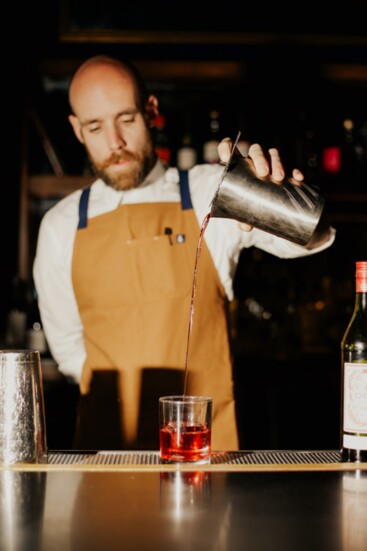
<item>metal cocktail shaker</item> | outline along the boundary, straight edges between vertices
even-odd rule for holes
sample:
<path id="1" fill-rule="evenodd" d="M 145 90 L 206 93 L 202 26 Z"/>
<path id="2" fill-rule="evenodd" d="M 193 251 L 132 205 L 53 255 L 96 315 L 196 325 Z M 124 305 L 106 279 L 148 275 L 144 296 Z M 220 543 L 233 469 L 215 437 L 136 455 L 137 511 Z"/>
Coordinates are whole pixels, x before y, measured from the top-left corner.
<path id="1" fill-rule="evenodd" d="M 320 219 L 325 203 L 324 198 L 314 186 L 298 182 L 292 178 L 285 179 L 281 183 L 273 181 L 271 177 L 260 178 L 256 174 L 249 159 L 238 155 L 232 157 L 225 167 L 222 178 L 211 204 L 211 217 L 228 218 L 249 224 L 255 227 L 301 245 L 305 245 L 309 242 Z"/>
<path id="2" fill-rule="evenodd" d="M 0 465 L 10 465 L 18 463 L 47 463 L 46 427 L 40 354 L 38 350 L 0 350 Z"/>

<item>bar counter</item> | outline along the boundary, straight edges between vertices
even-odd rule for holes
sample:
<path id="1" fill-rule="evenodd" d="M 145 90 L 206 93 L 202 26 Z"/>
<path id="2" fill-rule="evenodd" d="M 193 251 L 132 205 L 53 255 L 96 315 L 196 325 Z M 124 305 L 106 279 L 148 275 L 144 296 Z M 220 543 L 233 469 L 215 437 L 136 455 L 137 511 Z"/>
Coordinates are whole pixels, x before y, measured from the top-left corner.
<path id="1" fill-rule="evenodd" d="M 20 464 L 0 468 L 1 515 L 0 520 L 0 550 L 5 551 L 153 551 L 157 550 L 214 551 L 363 551 L 367 550 L 367 463 L 352 464 L 341 463 L 338 451 L 286 451 L 269 451 L 213 452 L 210 465 L 165 465 L 160 463 L 158 452 L 117 452 L 111 451 L 87 452 L 49 451 L 47 464 L 35 465 Z"/>

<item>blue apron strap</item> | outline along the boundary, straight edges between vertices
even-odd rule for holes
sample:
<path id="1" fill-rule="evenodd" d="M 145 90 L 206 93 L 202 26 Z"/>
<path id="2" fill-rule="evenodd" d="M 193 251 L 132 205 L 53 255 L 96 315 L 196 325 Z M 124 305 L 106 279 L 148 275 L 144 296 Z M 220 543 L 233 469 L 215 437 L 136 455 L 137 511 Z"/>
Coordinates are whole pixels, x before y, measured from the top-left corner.
<path id="1" fill-rule="evenodd" d="M 184 210 L 188 210 L 193 208 L 191 200 L 190 192 L 189 187 L 188 171 L 186 170 L 179 170 L 179 175 L 180 179 L 179 183 L 180 185 L 181 201 L 182 209 Z"/>
<path id="2" fill-rule="evenodd" d="M 179 170 L 180 182 L 181 204 L 183 210 L 188 210 L 193 208 L 192 205 L 189 187 L 188 174 L 188 170 Z M 89 200 L 90 191 L 90 187 L 86 187 L 88 188 L 84 188 L 80 197 L 79 206 L 79 218 L 78 229 L 82 229 L 87 227 L 88 204 Z"/>
<path id="3" fill-rule="evenodd" d="M 82 229 L 87 227 L 88 207 L 89 198 L 90 192 L 90 187 L 86 187 L 88 188 L 84 188 L 81 194 L 79 204 L 79 218 L 78 229 Z"/>

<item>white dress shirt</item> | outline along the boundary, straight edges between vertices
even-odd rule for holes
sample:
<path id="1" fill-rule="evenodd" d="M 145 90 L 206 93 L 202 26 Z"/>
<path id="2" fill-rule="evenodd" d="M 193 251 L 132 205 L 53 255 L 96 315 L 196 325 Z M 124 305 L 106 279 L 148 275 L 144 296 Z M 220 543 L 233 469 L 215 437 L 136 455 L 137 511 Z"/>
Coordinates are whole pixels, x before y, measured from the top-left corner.
<path id="1" fill-rule="evenodd" d="M 41 317 L 50 351 L 61 372 L 78 383 L 86 355 L 83 337 L 83 329 L 73 289 L 71 268 L 74 240 L 78 223 L 81 190 L 77 190 L 61 200 L 46 213 L 41 221 L 33 270 L 33 276 L 37 291 Z M 329 241 L 316 249 L 310 250 L 254 228 L 251 232 L 241 230 L 237 222 L 229 219 L 211 218 L 205 231 L 205 239 L 222 283 L 229 300 L 233 299 L 233 281 L 241 250 L 253 246 L 281 258 L 295 258 L 310 255 L 329 247 L 335 239 L 335 230 L 332 231 Z M 137 188 L 126 191 L 116 191 L 99 179 L 92 184 L 88 207 L 89 218 L 114 210 L 121 204 L 156 202 L 180 202 L 179 177 L 177 168 L 165 168 L 159 160 L 143 183 Z M 191 199 L 200 227 L 210 210 L 210 205 L 221 179 L 224 168 L 220 165 L 208 165 L 196 165 L 189 172 L 189 182 Z"/>

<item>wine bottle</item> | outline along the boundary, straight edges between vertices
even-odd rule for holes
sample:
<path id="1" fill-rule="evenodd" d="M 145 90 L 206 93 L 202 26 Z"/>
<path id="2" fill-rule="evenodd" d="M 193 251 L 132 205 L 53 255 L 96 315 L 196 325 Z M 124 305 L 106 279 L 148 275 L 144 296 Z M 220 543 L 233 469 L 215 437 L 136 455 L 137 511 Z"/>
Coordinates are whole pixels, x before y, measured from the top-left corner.
<path id="1" fill-rule="evenodd" d="M 367 461 L 367 261 L 357 261 L 356 266 L 356 283 L 355 304 L 353 313 L 341 342 L 342 374 L 341 449 L 342 461 L 352 462 Z"/>

